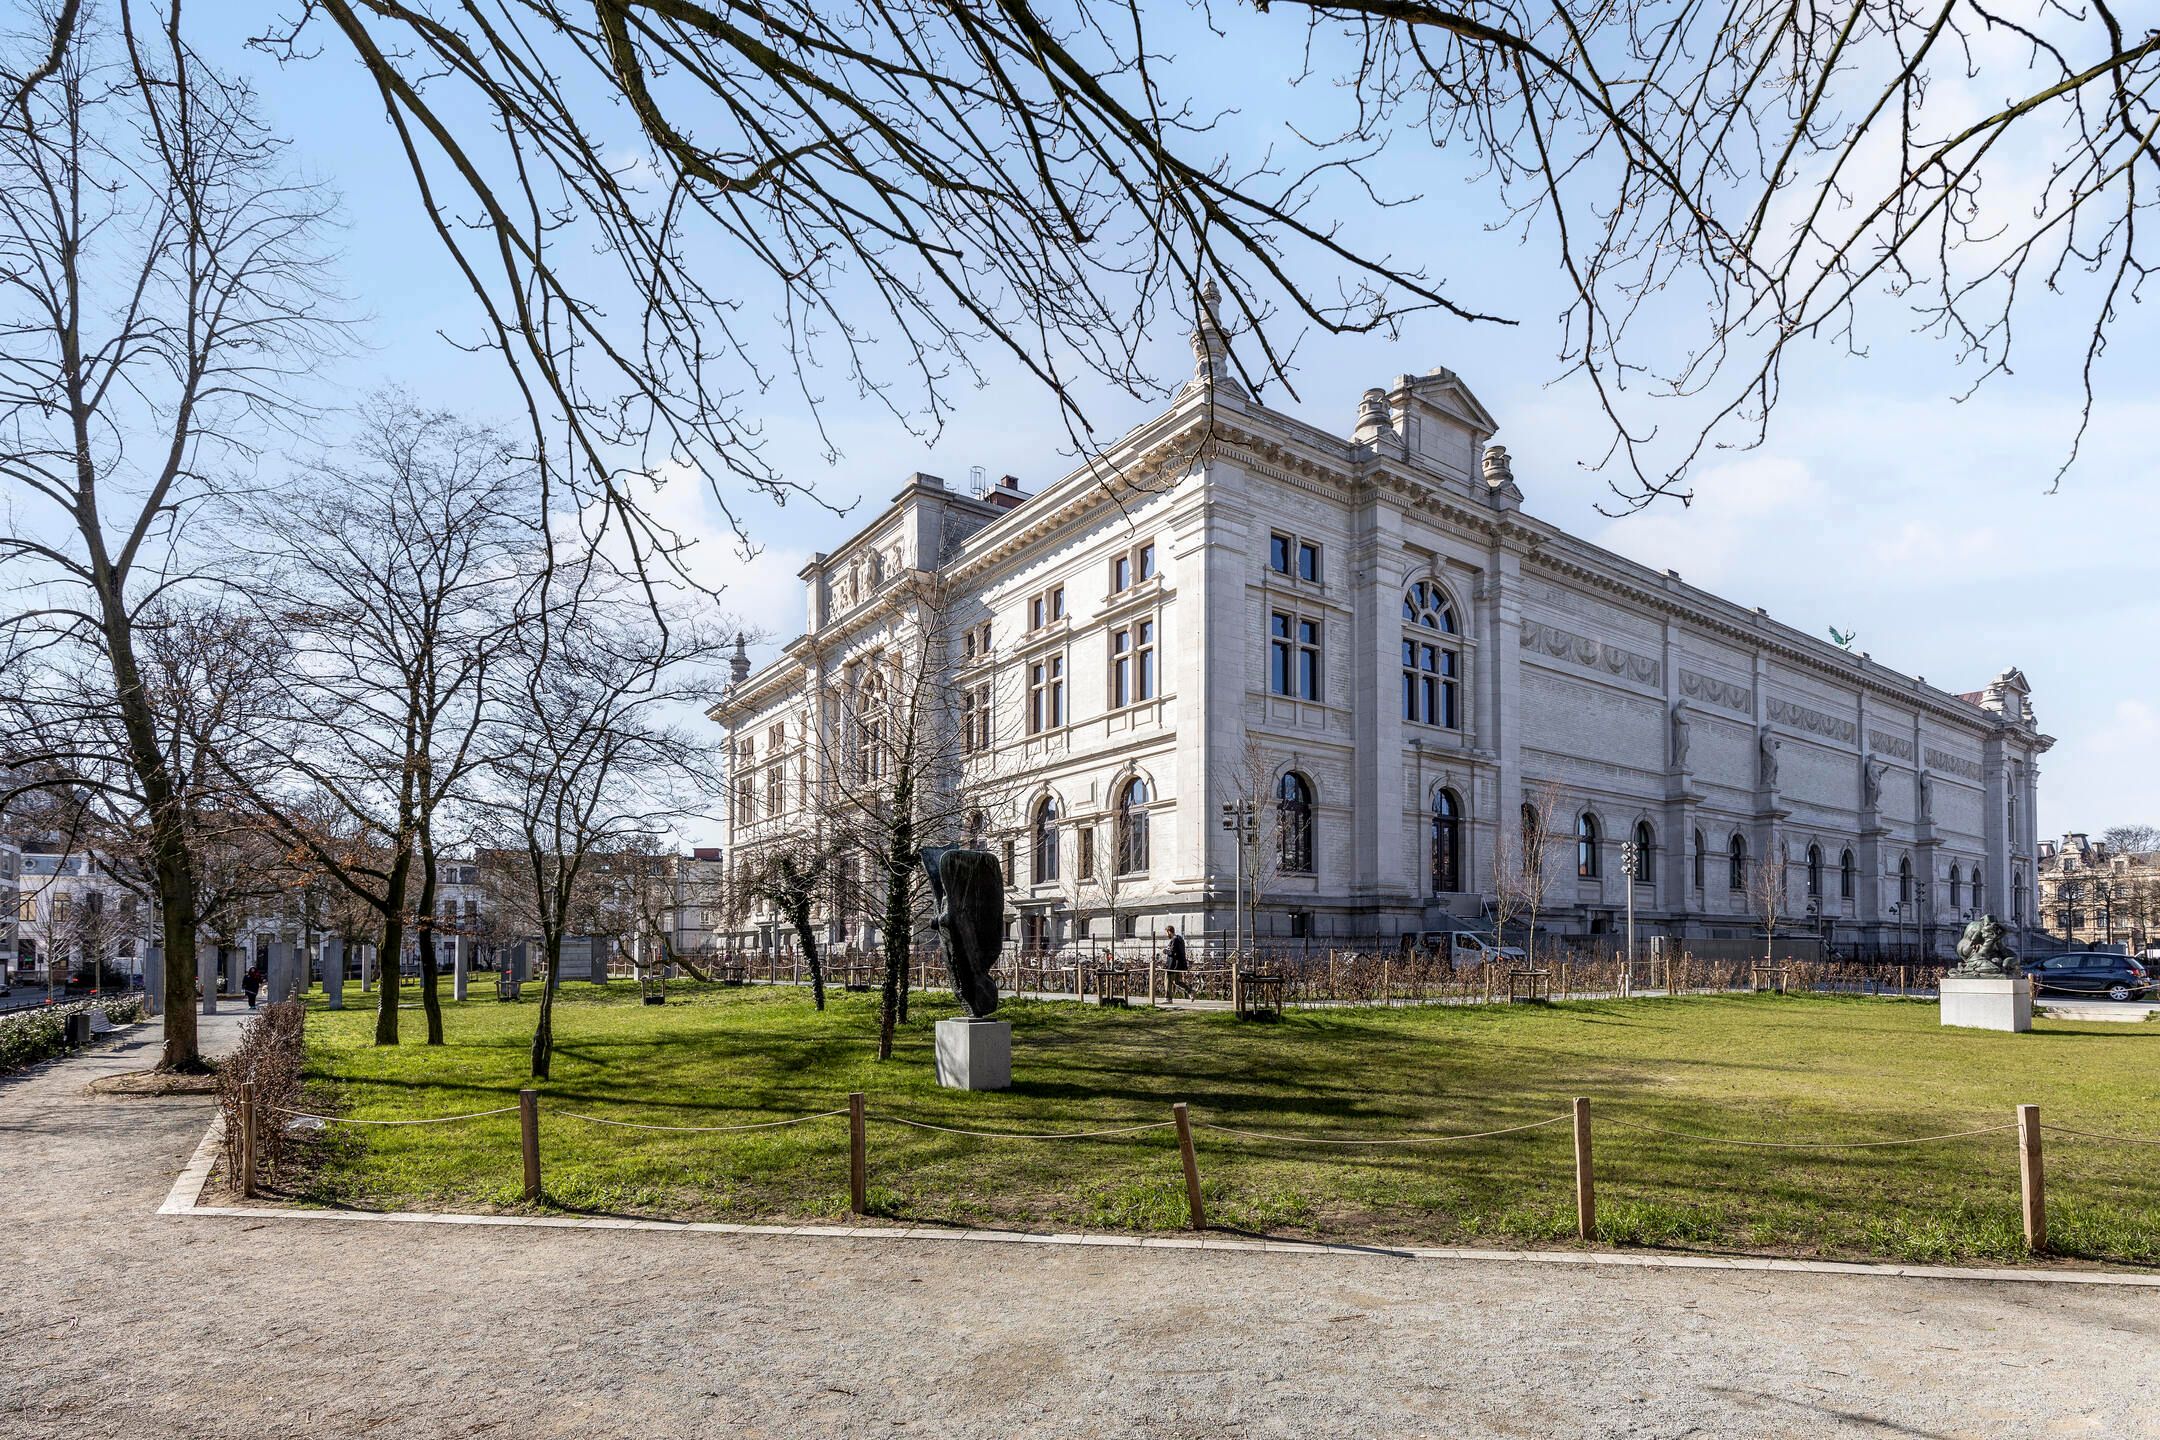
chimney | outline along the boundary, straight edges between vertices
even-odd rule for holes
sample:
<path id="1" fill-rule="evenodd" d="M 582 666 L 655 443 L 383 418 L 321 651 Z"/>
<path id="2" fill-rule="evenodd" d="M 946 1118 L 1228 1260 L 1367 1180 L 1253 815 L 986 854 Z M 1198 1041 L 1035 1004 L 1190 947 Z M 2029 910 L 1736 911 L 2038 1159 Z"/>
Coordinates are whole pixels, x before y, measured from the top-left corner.
<path id="1" fill-rule="evenodd" d="M 1012 474 L 1001 475 L 995 486 L 990 489 L 984 498 L 997 508 L 1005 512 L 1016 508 L 1028 498 L 1021 490 L 1018 478 Z"/>
<path id="2" fill-rule="evenodd" d="M 719 847 L 693 847 L 693 858 L 700 861 L 717 861 L 721 859 L 721 851 Z"/>

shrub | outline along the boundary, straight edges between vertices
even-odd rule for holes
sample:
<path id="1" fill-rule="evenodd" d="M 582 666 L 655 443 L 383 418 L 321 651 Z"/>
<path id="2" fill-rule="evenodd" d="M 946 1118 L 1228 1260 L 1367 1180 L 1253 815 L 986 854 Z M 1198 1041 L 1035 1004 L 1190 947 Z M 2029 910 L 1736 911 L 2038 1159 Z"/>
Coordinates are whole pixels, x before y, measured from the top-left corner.
<path id="1" fill-rule="evenodd" d="M 52 1058 L 65 1050 L 66 1022 L 70 1015 L 100 1010 L 115 1024 L 131 1024 L 143 1018 L 143 1000 L 140 994 L 98 998 L 16 1012 L 0 1018 L 0 1075 Z"/>
<path id="2" fill-rule="evenodd" d="M 252 1085 L 257 1127 L 256 1153 L 259 1176 L 274 1172 L 286 1153 L 286 1112 L 300 1109 L 304 1040 L 305 1005 L 297 999 L 260 1006 L 242 1029 L 236 1049 L 219 1064 L 216 1089 L 225 1122 L 223 1147 L 227 1174 L 238 1181 L 241 1128 L 240 1104 L 243 1085 Z"/>

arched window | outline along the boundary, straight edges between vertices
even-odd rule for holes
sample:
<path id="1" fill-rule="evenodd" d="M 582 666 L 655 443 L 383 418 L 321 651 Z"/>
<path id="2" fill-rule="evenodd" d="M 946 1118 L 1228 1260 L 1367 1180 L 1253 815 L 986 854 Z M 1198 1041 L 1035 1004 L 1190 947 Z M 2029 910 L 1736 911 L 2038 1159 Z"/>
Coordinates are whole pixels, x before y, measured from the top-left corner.
<path id="1" fill-rule="evenodd" d="M 1654 886 L 1656 879 L 1656 866 L 1657 850 L 1654 830 L 1646 819 L 1637 822 L 1634 831 L 1634 842 L 1636 850 L 1636 859 L 1634 883 L 1640 886 Z"/>
<path id="2" fill-rule="evenodd" d="M 1840 864 L 1840 898 L 1849 901 L 1855 898 L 1857 877 L 1857 869 L 1854 854 L 1849 848 L 1842 852 Z"/>
<path id="3" fill-rule="evenodd" d="M 1045 797 L 1037 806 L 1034 822 L 1033 863 L 1033 882 L 1038 885 L 1055 882 L 1059 877 L 1059 807 L 1054 797 Z"/>
<path id="4" fill-rule="evenodd" d="M 1121 875 L 1143 874 L 1149 869 L 1149 816 L 1147 808 L 1151 795 L 1146 781 L 1135 776 L 1126 782 L 1119 795 L 1115 825 L 1117 873 Z"/>
<path id="5" fill-rule="evenodd" d="M 1584 879 L 1597 879 L 1601 873 L 1600 841 L 1601 836 L 1599 823 L 1594 815 L 1584 811 L 1579 817 L 1576 828 L 1577 838 L 1577 877 Z"/>
<path id="6" fill-rule="evenodd" d="M 1699 892 L 1706 888 L 1706 864 L 1707 848 L 1705 836 L 1702 830 L 1696 829 L 1693 833 L 1692 883 L 1695 890 Z"/>
<path id="7" fill-rule="evenodd" d="M 886 772 L 888 759 L 885 743 L 888 710 L 881 656 L 873 656 L 867 663 L 863 680 L 857 695 L 857 771 L 859 778 L 880 780 Z"/>
<path id="8" fill-rule="evenodd" d="M 1961 907 L 1963 895 L 1962 877 L 1960 867 L 1954 863 L 1950 868 L 1948 879 L 1950 908 L 1955 909 Z"/>
<path id="9" fill-rule="evenodd" d="M 1431 872 L 1433 893 L 1455 893 L 1461 890 L 1461 803 L 1453 791 L 1443 788 L 1435 794 L 1432 804 L 1431 829 Z"/>
<path id="10" fill-rule="evenodd" d="M 1977 911 L 1983 911 L 1986 905 L 1985 884 L 1981 869 L 1976 865 L 1971 873 L 1970 879 L 1971 889 L 1971 905 Z"/>
<path id="11" fill-rule="evenodd" d="M 1736 832 L 1732 835 L 1729 845 L 1729 889 L 1735 893 L 1746 889 L 1746 873 L 1748 858 L 1748 845 L 1744 836 Z"/>
<path id="12" fill-rule="evenodd" d="M 1289 770 L 1280 779 L 1277 792 L 1278 810 L 1277 820 L 1279 851 L 1279 869 L 1288 874 L 1309 874 L 1314 870 L 1314 836 L 1313 791 L 1309 780 L 1299 772 Z"/>
<path id="13" fill-rule="evenodd" d="M 1914 873 L 1911 860 L 1909 856 L 1900 858 L 1899 869 L 1899 903 L 1910 903 L 1914 898 Z"/>
<path id="14" fill-rule="evenodd" d="M 1806 853 L 1807 896 L 1819 899 L 1823 894 L 1823 852 L 1818 844 L 1810 844 Z"/>
<path id="15" fill-rule="evenodd" d="M 1435 581 L 1419 580 L 1406 591 L 1402 608 L 1403 633 L 1401 648 L 1403 717 L 1410 722 L 1453 729 L 1460 729 L 1461 648 L 1447 639 L 1458 633 L 1454 604 Z"/>

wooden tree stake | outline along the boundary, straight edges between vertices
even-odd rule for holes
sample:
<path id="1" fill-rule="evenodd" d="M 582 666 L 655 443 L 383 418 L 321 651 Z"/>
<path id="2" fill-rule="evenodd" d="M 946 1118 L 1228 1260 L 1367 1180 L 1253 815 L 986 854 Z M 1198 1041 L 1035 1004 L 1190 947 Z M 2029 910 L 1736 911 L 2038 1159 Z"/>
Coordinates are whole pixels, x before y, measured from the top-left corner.
<path id="1" fill-rule="evenodd" d="M 1595 1236 L 1595 1199 L 1593 1177 L 1592 1139 L 1590 1121 L 1590 1101 L 1585 1097 L 1576 1097 L 1573 1102 L 1573 1126 L 1576 1173 L 1576 1195 L 1578 1211 L 1578 1236 L 1586 1242 Z"/>
<path id="2" fill-rule="evenodd" d="M 2044 1175 L 2039 1109 L 2035 1103 L 2018 1106 L 2017 1117 L 2020 1149 L 2022 1205 L 2024 1236 L 2028 1250 L 2034 1254 L 2044 1254 L 2047 1249 L 2047 1233 L 2044 1192 Z"/>
<path id="3" fill-rule="evenodd" d="M 524 1197 L 527 1202 L 538 1202 L 542 1193 L 539 1144 L 539 1124 L 538 1091 L 531 1089 L 522 1089 L 519 1093 L 519 1113 L 523 1167 Z"/>
<path id="4" fill-rule="evenodd" d="M 1190 1225 L 1193 1230 L 1205 1230 L 1206 1222 L 1198 1170 L 1189 1121 L 1187 1102 L 1176 1102 L 1172 1109 L 1181 1156 L 1188 1199 Z"/>
<path id="5" fill-rule="evenodd" d="M 854 1214 L 868 1214 L 867 1195 L 867 1160 L 865 1095 L 861 1092 L 853 1092 L 849 1098 L 850 1150 L 849 1160 L 851 1209 Z"/>
<path id="6" fill-rule="evenodd" d="M 244 1197 L 253 1198 L 257 1192 L 256 1165 L 256 1122 L 253 1084 L 244 1081 L 240 1088 L 239 1109 L 240 1141 L 240 1180 L 241 1192 Z"/>

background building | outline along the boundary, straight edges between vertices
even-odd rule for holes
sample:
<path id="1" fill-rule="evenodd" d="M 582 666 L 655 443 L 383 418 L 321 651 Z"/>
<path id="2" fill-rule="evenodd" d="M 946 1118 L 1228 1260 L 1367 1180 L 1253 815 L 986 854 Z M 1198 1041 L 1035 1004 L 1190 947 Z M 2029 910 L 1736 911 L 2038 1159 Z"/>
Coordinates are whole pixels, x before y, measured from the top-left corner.
<path id="1" fill-rule="evenodd" d="M 2037 866 L 2041 925 L 2075 947 L 2127 948 L 2131 953 L 2142 953 L 2154 942 L 2155 922 L 2160 920 L 2160 852 L 2115 850 L 2106 840 L 2091 840 L 2085 832 L 2070 832 L 2059 842 L 2041 842 Z"/>
<path id="2" fill-rule="evenodd" d="M 952 740 L 926 762 L 925 839 L 971 837 L 1006 856 L 1015 940 L 1032 946 L 1230 927 L 1239 873 L 1253 886 L 1261 936 L 1383 936 L 1482 925 L 1533 875 L 1543 925 L 1582 937 L 1616 930 L 1631 902 L 1644 933 L 1737 938 L 1761 932 L 1759 887 L 1774 893 L 1784 933 L 1802 930 L 1840 947 L 1949 949 L 1965 920 L 1991 909 L 2018 927 L 2032 917 L 2038 756 L 2049 748 L 2016 669 L 1969 693 L 1946 692 L 1578 539 L 1530 516 L 1494 420 L 1458 377 L 1443 369 L 1366 391 L 1346 437 L 1251 403 L 1223 374 L 1220 344 L 1203 330 L 1195 379 L 1167 411 L 1031 499 L 1010 482 L 969 495 L 917 474 L 869 526 L 804 568 L 805 630 L 768 666 L 739 676 L 709 714 L 729 732 L 731 859 L 833 833 L 839 817 L 876 802 L 896 694 L 927 656 L 943 711 L 917 724 Z M 862 944 L 875 935 L 855 856 L 840 859 L 820 916 L 829 939 Z M 786 944 L 776 910 L 750 903 L 737 929 L 746 944 Z M 1257 818 L 1247 842 L 1222 827 L 1222 806 L 1244 801 Z M 1622 844 L 1637 846 L 1636 874 L 1623 874 Z"/>

